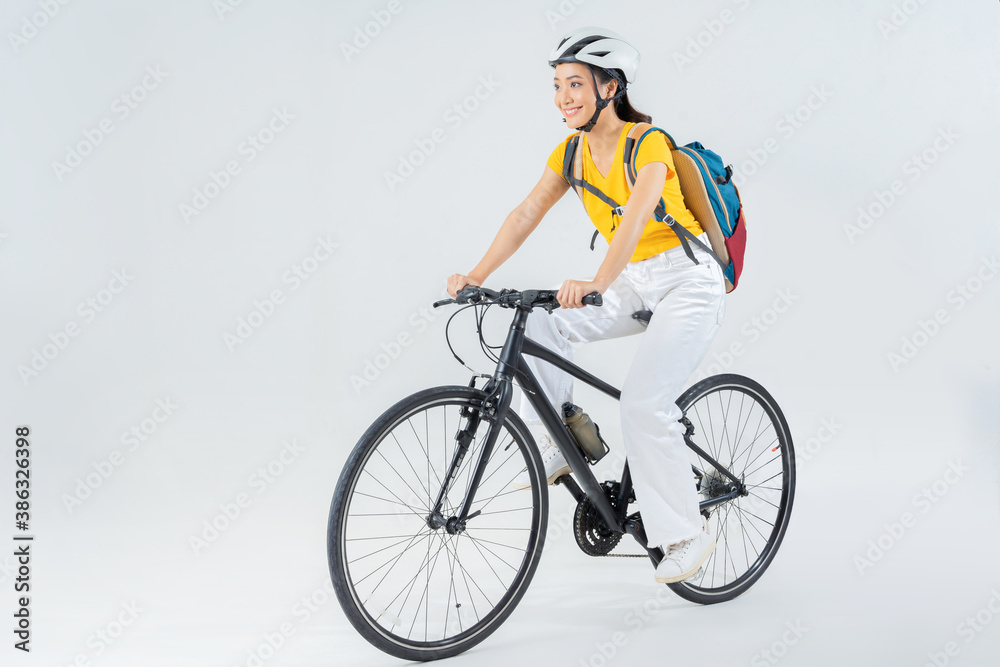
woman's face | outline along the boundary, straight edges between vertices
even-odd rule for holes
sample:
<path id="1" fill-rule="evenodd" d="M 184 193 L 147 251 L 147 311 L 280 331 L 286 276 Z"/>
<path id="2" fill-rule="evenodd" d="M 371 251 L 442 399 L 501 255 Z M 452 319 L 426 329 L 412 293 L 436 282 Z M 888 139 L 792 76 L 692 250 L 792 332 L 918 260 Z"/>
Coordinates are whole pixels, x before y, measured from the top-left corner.
<path id="1" fill-rule="evenodd" d="M 556 65 L 554 79 L 554 102 L 566 120 L 567 127 L 575 129 L 586 124 L 596 111 L 596 98 L 590 71 L 587 66 L 581 63 L 569 62 Z M 606 99 L 613 80 L 603 86 L 602 94 Z"/>

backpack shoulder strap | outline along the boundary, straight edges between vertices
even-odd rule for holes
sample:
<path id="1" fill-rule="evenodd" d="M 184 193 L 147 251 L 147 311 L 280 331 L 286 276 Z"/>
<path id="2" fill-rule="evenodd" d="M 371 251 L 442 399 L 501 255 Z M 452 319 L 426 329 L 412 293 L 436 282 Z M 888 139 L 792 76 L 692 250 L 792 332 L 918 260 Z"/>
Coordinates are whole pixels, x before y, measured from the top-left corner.
<path id="1" fill-rule="evenodd" d="M 625 170 L 627 176 L 626 180 L 630 193 L 637 176 L 635 167 L 638 150 L 642 140 L 654 132 L 659 132 L 663 134 L 667 142 L 668 149 L 674 154 L 680 150 L 670 134 L 661 128 L 656 127 L 648 123 L 637 123 L 631 130 L 627 139 L 624 151 Z M 706 246 L 671 216 L 666 211 L 665 202 L 662 195 L 654 212 L 655 219 L 665 222 L 677 235 L 685 253 L 694 263 L 699 264 L 690 247 L 689 241 L 694 243 L 710 254 L 725 272 L 726 266 L 712 249 Z"/>
<path id="2" fill-rule="evenodd" d="M 626 184 L 630 193 L 637 177 L 635 166 L 639 144 L 643 138 L 653 131 L 659 131 L 670 137 L 667 133 L 649 123 L 636 123 L 631 129 L 626 140 L 623 152 L 624 167 L 626 174 Z M 654 213 L 656 219 L 662 221 L 666 214 L 665 202 L 661 196 Z M 672 138 L 670 138 L 668 146 L 674 146 Z"/>
<path id="3" fill-rule="evenodd" d="M 627 176 L 626 181 L 629 191 L 636 180 L 636 174 L 634 170 L 634 157 L 637 140 L 652 125 L 647 123 L 636 123 L 631 129 L 626 139 L 623 153 L 624 167 Z"/>
<path id="4" fill-rule="evenodd" d="M 661 128 L 656 127 L 649 123 L 638 123 L 631 129 L 625 145 L 623 158 L 625 163 L 625 169 L 627 177 L 626 181 L 630 190 L 636 179 L 637 175 L 635 167 L 639 146 L 644 138 L 655 131 L 663 134 L 667 142 L 668 148 L 672 153 L 678 149 L 671 135 Z"/>
<path id="5" fill-rule="evenodd" d="M 584 140 L 584 133 L 582 130 L 577 133 L 577 148 L 573 159 L 572 170 L 574 181 L 580 183 L 580 186 L 576 186 L 582 202 L 584 182 L 583 175 L 583 148 L 582 144 Z"/>
<path id="6" fill-rule="evenodd" d="M 581 141 L 582 131 L 568 140 L 564 157 L 562 171 L 565 178 L 576 191 L 582 202 L 584 189 L 588 191 L 616 211 L 619 216 L 623 207 L 595 186 L 583 179 L 583 170 Z"/>
<path id="7" fill-rule="evenodd" d="M 568 140 L 562 167 L 563 177 L 567 180 L 577 193 L 582 203 L 585 189 L 612 208 L 612 214 L 620 217 L 623 213 L 624 207 L 611 198 L 595 186 L 589 183 L 583 179 L 583 151 L 582 146 L 583 132 L 582 130 Z M 593 251 L 598 232 L 596 230 L 591 241 L 590 247 Z"/>
<path id="8" fill-rule="evenodd" d="M 564 154 L 562 169 L 562 175 L 573 188 L 582 201 L 583 196 L 582 175 L 582 165 L 580 161 L 581 154 L 580 145 L 582 134 L 582 130 L 568 140 Z"/>

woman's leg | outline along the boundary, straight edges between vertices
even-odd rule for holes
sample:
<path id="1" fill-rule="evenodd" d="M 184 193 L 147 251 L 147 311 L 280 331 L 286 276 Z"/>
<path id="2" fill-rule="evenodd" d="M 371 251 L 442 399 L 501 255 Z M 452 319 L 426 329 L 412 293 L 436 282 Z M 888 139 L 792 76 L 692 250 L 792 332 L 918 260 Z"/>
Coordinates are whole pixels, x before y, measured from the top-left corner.
<path id="1" fill-rule="evenodd" d="M 603 305 L 599 307 L 591 306 L 575 309 L 556 308 L 551 314 L 537 308 L 526 320 L 524 335 L 572 362 L 573 358 L 573 344 L 637 334 L 645 330 L 645 325 L 631 317 L 634 312 L 645 308 L 643 301 L 627 275 L 631 270 L 627 267 L 603 294 Z M 524 355 L 525 363 L 538 382 L 550 404 L 559 412 L 563 402 L 572 400 L 573 376 L 534 356 Z M 526 394 L 522 392 L 519 414 L 529 427 L 538 427 L 542 422 L 534 408 L 528 401 Z"/>
<path id="2" fill-rule="evenodd" d="M 659 260 L 637 283 L 641 292 L 648 290 L 656 306 L 622 390 L 621 407 L 623 435 L 629 465 L 649 545 L 654 546 L 673 544 L 696 536 L 703 529 L 689 453 L 683 438 L 683 427 L 678 421 L 682 415 L 676 401 L 690 376 L 705 356 L 720 326 L 724 312 L 725 289 L 721 267 L 704 252 L 696 249 L 700 264 L 694 264 L 677 248 L 657 256 Z"/>

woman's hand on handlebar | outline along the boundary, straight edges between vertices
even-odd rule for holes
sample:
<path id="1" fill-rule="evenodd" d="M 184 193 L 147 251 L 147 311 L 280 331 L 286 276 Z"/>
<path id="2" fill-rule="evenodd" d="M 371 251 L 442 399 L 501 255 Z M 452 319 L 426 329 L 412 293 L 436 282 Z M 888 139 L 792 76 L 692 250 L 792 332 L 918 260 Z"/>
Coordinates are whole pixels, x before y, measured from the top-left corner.
<path id="1" fill-rule="evenodd" d="M 481 286 L 482 282 L 473 277 L 468 276 L 461 274 L 454 274 L 447 279 L 447 291 L 452 298 L 456 297 L 458 292 L 467 285 Z"/>
<path id="2" fill-rule="evenodd" d="M 595 291 L 603 295 L 609 286 L 593 281 L 566 280 L 559 289 L 556 296 L 557 300 L 562 308 L 578 308 L 586 306 L 582 301 L 584 296 Z"/>

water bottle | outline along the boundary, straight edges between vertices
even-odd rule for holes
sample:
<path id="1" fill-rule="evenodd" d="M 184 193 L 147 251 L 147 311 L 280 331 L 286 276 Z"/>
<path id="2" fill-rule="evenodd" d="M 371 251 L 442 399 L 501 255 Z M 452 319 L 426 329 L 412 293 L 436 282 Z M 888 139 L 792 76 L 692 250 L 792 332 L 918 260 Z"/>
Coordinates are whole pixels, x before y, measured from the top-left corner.
<path id="1" fill-rule="evenodd" d="M 566 401 L 562 406 L 563 420 L 576 441 L 581 448 L 589 463 L 594 464 L 608 453 L 609 448 L 600 435 L 598 426 L 593 421 L 580 407 Z"/>

